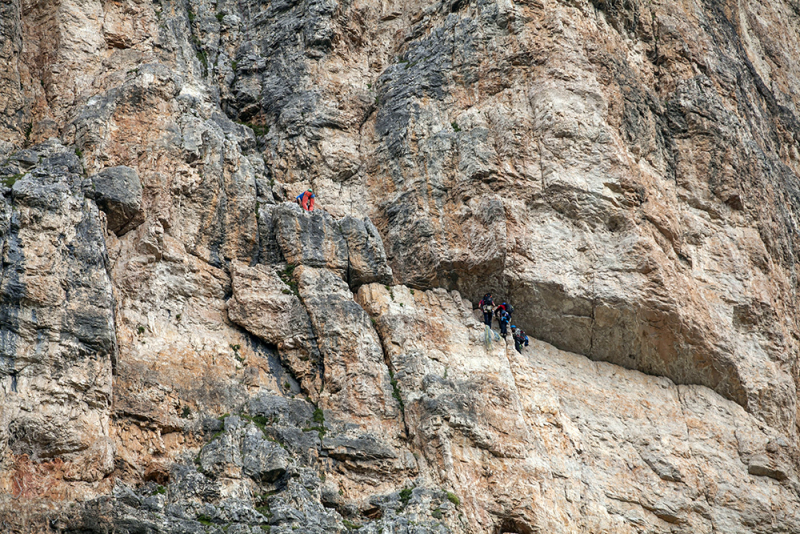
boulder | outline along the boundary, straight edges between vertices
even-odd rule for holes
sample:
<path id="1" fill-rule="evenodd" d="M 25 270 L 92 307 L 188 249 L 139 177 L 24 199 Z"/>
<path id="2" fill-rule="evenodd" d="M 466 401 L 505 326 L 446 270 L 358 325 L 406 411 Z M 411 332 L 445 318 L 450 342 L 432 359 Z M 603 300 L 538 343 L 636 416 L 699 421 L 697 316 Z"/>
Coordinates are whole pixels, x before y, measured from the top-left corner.
<path id="1" fill-rule="evenodd" d="M 136 170 L 126 166 L 109 167 L 91 177 L 92 187 L 91 197 L 95 200 L 99 208 L 106 213 L 109 230 L 120 236 L 141 224 L 144 220 L 144 212 L 142 206 L 142 189 L 140 180 Z"/>

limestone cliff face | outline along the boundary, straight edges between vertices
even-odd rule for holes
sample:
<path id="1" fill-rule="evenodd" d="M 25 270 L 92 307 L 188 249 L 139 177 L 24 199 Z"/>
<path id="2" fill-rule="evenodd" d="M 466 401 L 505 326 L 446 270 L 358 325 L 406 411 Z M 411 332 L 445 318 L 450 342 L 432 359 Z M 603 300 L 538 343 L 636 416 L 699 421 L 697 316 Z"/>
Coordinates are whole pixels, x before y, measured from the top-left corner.
<path id="1" fill-rule="evenodd" d="M 8 532 L 344 532 L 359 526 L 366 533 L 699 532 L 800 532 L 800 444 L 797 428 L 800 139 L 800 5 L 797 1 L 484 0 L 435 2 L 358 0 L 49 2 L 0 0 L 0 244 L 0 521 Z M 533 340 L 522 354 L 485 332 L 472 308 L 487 290 L 515 305 L 515 320 Z M 319 209 L 310 215 L 291 203 L 295 195 L 313 186 Z"/>

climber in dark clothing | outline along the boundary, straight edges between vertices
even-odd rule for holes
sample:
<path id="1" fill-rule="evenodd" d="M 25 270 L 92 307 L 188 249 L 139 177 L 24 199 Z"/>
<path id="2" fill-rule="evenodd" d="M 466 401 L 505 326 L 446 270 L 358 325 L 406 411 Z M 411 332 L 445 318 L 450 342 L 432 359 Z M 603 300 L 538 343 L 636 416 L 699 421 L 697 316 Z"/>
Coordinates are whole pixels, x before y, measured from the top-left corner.
<path id="1" fill-rule="evenodd" d="M 499 315 L 501 311 L 505 311 L 509 316 L 509 321 L 513 313 L 514 309 L 511 305 L 506 303 L 507 302 L 503 302 L 503 303 L 496 307 L 495 314 L 499 319 Z"/>
<path id="2" fill-rule="evenodd" d="M 497 315 L 498 320 L 500 328 L 500 334 L 505 338 L 507 335 L 507 328 L 510 321 L 510 317 L 508 313 L 504 310 L 500 310 L 500 311 Z"/>
<path id="3" fill-rule="evenodd" d="M 487 293 L 479 303 L 479 307 L 483 313 L 484 317 L 484 323 L 491 328 L 492 320 L 492 314 L 494 310 L 494 304 L 492 298 L 491 293 Z"/>
<path id="4" fill-rule="evenodd" d="M 517 329 L 516 325 L 511 325 L 513 337 L 515 344 L 515 349 L 520 353 L 522 353 L 522 346 L 528 346 L 529 342 L 527 335 L 521 329 Z"/>
<path id="5" fill-rule="evenodd" d="M 305 210 L 310 212 L 314 210 L 315 196 L 310 188 L 308 190 L 302 193 L 296 197 L 296 202 Z"/>

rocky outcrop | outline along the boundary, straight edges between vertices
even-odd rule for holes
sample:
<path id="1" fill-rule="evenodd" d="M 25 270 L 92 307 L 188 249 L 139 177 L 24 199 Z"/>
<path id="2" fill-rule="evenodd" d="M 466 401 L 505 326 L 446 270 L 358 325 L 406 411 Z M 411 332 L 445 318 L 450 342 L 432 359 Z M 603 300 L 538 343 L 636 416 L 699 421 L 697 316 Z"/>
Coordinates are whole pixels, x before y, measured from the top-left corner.
<path id="1" fill-rule="evenodd" d="M 92 186 L 93 197 L 99 208 L 105 212 L 107 216 L 108 229 L 119 236 L 136 227 L 144 221 L 144 213 L 142 209 L 142 190 L 139 177 L 135 170 L 125 166 L 107 168 L 90 178 Z"/>
<path id="2" fill-rule="evenodd" d="M 360 526 L 360 532 L 798 532 L 797 287 L 800 70 L 800 12 L 794 0 L 695 3 L 574 0 L 407 2 L 159 2 L 26 4 L 0 0 L 0 268 L 0 521 L 8 532 L 341 532 Z M 533 339 L 522 355 L 486 331 L 470 309 L 486 290 L 515 305 L 514 319 Z M 308 187 L 317 194 L 317 210 L 308 214 L 290 201 Z"/>
<path id="3" fill-rule="evenodd" d="M 291 269 L 282 273 L 288 284 L 277 275 L 258 265 L 251 268 L 234 261 L 231 265 L 232 296 L 227 303 L 227 311 L 229 319 L 268 343 L 277 347 L 282 360 L 298 380 L 304 392 L 316 401 L 322 388 L 322 361 L 308 314 L 297 296 L 297 284 L 291 277 Z"/>
<path id="4" fill-rule="evenodd" d="M 372 285 L 361 287 L 357 298 L 375 320 L 393 368 L 414 448 L 422 453 L 421 466 L 445 466 L 442 470 L 424 468 L 434 483 L 454 488 L 478 531 L 551 532 L 609 532 L 668 531 L 671 527 L 688 532 L 737 531 L 744 525 L 778 525 L 789 531 L 800 528 L 796 454 L 785 438 L 734 403 L 701 386 L 685 386 L 558 350 L 538 340 L 520 354 L 503 341 L 486 344 L 483 326 L 456 292 L 413 292 L 407 288 Z"/>
<path id="5" fill-rule="evenodd" d="M 327 212 L 319 210 L 309 213 L 303 211 L 298 205 L 286 204 L 272 210 L 272 226 L 283 256 L 289 264 L 313 267 L 323 267 L 337 273 L 353 288 L 371 282 L 392 283 L 392 272 L 388 264 L 381 237 L 373 224 L 368 217 L 359 219 L 349 215 L 337 221 Z"/>

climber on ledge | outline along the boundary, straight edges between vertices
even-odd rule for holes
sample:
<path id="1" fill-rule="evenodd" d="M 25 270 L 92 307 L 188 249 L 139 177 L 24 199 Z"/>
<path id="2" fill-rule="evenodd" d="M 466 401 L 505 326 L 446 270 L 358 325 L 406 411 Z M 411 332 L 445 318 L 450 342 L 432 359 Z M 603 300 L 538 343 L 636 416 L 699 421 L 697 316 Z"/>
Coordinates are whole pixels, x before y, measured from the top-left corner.
<path id="1" fill-rule="evenodd" d="M 527 335 L 520 329 L 519 329 L 514 325 L 511 326 L 513 338 L 515 343 L 515 349 L 520 353 L 522 353 L 522 346 L 528 346 L 529 342 Z"/>
<path id="2" fill-rule="evenodd" d="M 514 309 L 511 305 L 506 303 L 507 302 L 503 302 L 501 305 L 497 306 L 496 310 L 495 311 L 495 316 L 499 318 L 501 311 L 505 311 L 508 315 L 510 320 L 513 313 Z"/>
<path id="3" fill-rule="evenodd" d="M 302 193 L 296 197 L 296 202 L 305 210 L 310 212 L 314 210 L 315 196 L 310 188 L 308 190 Z"/>
<path id="4" fill-rule="evenodd" d="M 492 298 L 491 293 L 487 293 L 479 303 L 478 307 L 480 308 L 483 313 L 484 317 L 484 323 L 491 328 L 492 320 L 492 314 L 494 310 L 494 304 Z"/>
<path id="5" fill-rule="evenodd" d="M 500 334 L 504 339 L 507 335 L 507 328 L 510 321 L 510 316 L 508 312 L 503 309 L 501 309 L 497 315 L 498 320 L 500 328 Z"/>

